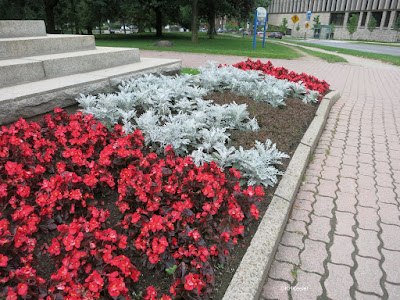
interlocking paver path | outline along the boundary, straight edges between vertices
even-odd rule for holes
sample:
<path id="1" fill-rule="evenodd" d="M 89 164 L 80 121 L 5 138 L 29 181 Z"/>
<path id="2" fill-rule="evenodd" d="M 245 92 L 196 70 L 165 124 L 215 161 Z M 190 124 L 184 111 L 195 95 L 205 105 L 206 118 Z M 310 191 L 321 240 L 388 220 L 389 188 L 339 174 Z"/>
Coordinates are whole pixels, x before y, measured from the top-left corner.
<path id="1" fill-rule="evenodd" d="M 400 67 L 389 66 L 376 62 L 356 58 L 351 61 L 356 64 L 330 64 L 317 60 L 271 60 L 275 66 L 283 66 L 298 72 L 306 72 L 329 82 L 332 88 L 340 91 L 341 97 L 331 110 L 327 123 L 307 170 L 266 282 L 259 300 L 272 299 L 400 299 L 400 115 Z M 174 53 L 183 60 L 183 66 L 194 67 L 202 66 L 209 59 L 228 64 L 237 62 L 246 58 Z M 165 54 L 152 53 L 157 57 Z"/>

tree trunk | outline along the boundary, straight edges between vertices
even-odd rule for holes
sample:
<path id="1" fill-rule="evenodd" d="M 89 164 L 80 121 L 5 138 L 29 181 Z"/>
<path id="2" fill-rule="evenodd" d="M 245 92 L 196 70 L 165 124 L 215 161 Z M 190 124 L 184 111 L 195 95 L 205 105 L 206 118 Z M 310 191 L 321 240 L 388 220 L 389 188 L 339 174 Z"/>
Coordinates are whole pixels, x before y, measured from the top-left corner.
<path id="1" fill-rule="evenodd" d="M 57 4 L 58 4 L 59 0 L 44 0 L 45 10 L 46 19 L 47 33 L 55 33 L 55 22 L 54 9 Z"/>
<path id="2" fill-rule="evenodd" d="M 89 25 L 87 27 L 87 33 L 88 35 L 92 35 L 93 34 L 92 27 L 93 26 Z"/>
<path id="3" fill-rule="evenodd" d="M 198 43 L 198 0 L 192 0 L 192 27 L 192 43 Z"/>
<path id="4" fill-rule="evenodd" d="M 215 3 L 214 1 L 210 1 L 209 4 L 209 8 L 207 17 L 208 19 L 209 28 L 208 29 L 208 34 L 210 39 L 213 39 L 215 34 L 216 34 L 215 23 L 215 14 L 216 16 L 215 9 Z"/>
<path id="5" fill-rule="evenodd" d="M 156 37 L 162 37 L 162 13 L 160 8 L 158 6 L 155 10 L 156 18 Z"/>

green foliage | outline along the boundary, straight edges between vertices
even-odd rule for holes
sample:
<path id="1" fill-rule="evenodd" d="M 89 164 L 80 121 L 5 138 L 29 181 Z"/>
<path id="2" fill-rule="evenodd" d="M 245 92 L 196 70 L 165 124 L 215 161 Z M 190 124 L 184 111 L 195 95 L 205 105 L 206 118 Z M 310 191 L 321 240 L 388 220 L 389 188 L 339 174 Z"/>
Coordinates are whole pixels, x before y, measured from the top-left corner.
<path id="1" fill-rule="evenodd" d="M 174 274 L 176 269 L 177 269 L 177 265 L 175 265 L 169 268 L 166 268 L 165 270 L 169 275 L 173 275 Z"/>
<path id="2" fill-rule="evenodd" d="M 238 25 L 234 25 L 232 20 L 229 20 L 227 23 L 225 28 L 228 30 L 237 31 L 239 30 L 239 26 Z"/>
<path id="3" fill-rule="evenodd" d="M 394 27 L 394 28 L 396 31 L 400 31 L 400 13 L 399 13 L 396 20 Z"/>
<path id="4" fill-rule="evenodd" d="M 377 20 L 371 15 L 370 19 L 367 24 L 367 27 L 370 32 L 373 32 L 375 29 L 377 25 Z"/>
<path id="5" fill-rule="evenodd" d="M 357 29 L 359 17 L 357 14 L 352 14 L 350 18 L 349 17 L 349 21 L 346 26 L 348 31 L 350 33 L 351 37 L 352 35 Z"/>
<path id="6" fill-rule="evenodd" d="M 296 28 L 297 31 L 301 30 L 300 29 L 300 25 L 298 24 Z"/>
<path id="7" fill-rule="evenodd" d="M 313 20 L 314 24 L 312 29 L 314 30 L 315 29 L 319 29 L 321 24 L 320 20 L 320 16 L 318 14 L 317 16 L 313 18 Z"/>
<path id="8" fill-rule="evenodd" d="M 280 31 L 284 33 L 286 33 L 287 29 L 288 29 L 287 25 L 288 21 L 286 18 L 283 18 L 282 21 L 282 25 L 280 27 Z"/>
<path id="9" fill-rule="evenodd" d="M 331 33 L 334 33 L 336 28 L 335 25 L 336 24 L 332 22 L 330 25 L 331 31 Z"/>

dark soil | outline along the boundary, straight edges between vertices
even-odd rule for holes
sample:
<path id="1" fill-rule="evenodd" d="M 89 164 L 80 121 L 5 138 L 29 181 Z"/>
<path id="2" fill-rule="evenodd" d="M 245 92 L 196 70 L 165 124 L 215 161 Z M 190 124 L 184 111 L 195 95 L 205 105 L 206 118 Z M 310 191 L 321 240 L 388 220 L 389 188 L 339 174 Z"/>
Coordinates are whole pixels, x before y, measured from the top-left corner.
<path id="1" fill-rule="evenodd" d="M 317 106 L 305 104 L 297 99 L 286 99 L 287 106 L 282 108 L 275 108 L 265 103 L 256 102 L 249 98 L 236 95 L 227 91 L 222 93 L 216 92 L 209 94 L 205 99 L 212 99 L 217 104 L 228 104 L 232 102 L 239 104 L 246 104 L 251 118 L 256 117 L 260 127 L 259 131 L 242 131 L 234 130 L 230 131 L 232 146 L 248 149 L 254 146 L 255 139 L 264 142 L 269 139 L 276 143 L 279 150 L 292 156 L 314 116 Z M 216 282 L 210 299 L 222 299 L 225 292 L 242 258 L 245 253 L 273 196 L 276 188 L 268 187 L 266 191 L 266 198 L 260 207 L 260 218 L 246 226 L 245 236 L 230 254 L 228 262 L 224 265 L 215 264 L 214 269 L 216 277 Z M 159 289 L 159 295 L 169 294 L 169 288 L 173 278 L 164 271 L 155 269 L 151 270 L 140 267 L 143 263 L 133 252 L 126 254 L 138 268 L 142 272 L 139 282 L 135 283 L 135 290 L 144 291 L 151 284 Z M 46 279 L 55 271 L 54 266 L 48 263 L 50 257 L 39 250 L 42 245 L 51 244 L 52 238 L 56 235 L 56 231 L 50 231 L 39 240 L 37 249 L 35 253 L 38 258 L 38 274 Z M 97 200 L 106 204 L 101 208 L 106 208 L 110 211 L 109 226 L 115 226 L 122 216 L 115 204 L 118 196 L 116 190 L 108 195 L 98 195 Z M 74 113 L 80 108 L 76 105 L 66 109 L 68 113 Z M 284 172 L 290 160 L 286 159 L 280 168 Z M 35 117 L 26 120 L 35 121 L 40 117 Z"/>
<path id="2" fill-rule="evenodd" d="M 278 149 L 292 156 L 313 118 L 318 107 L 315 105 L 306 104 L 297 99 L 285 99 L 287 106 L 280 108 L 275 108 L 265 103 L 256 102 L 250 98 L 236 95 L 228 91 L 222 93 L 216 92 L 209 94 L 206 98 L 212 100 L 217 104 L 228 104 L 234 102 L 238 104 L 246 104 L 251 118 L 256 117 L 260 128 L 258 131 L 241 131 L 235 130 L 230 132 L 232 145 L 236 147 L 241 146 L 246 149 L 251 148 L 256 140 L 264 142 L 268 139 L 276 143 Z M 226 265 L 214 268 L 216 279 L 216 283 L 213 290 L 212 299 L 222 299 L 225 292 L 248 247 L 269 204 L 274 194 L 276 187 L 266 188 L 266 198 L 260 207 L 260 217 L 258 221 L 251 222 L 246 228 L 245 236 L 234 249 L 230 254 L 230 260 Z M 286 159 L 280 167 L 281 171 L 285 171 L 291 159 Z"/>

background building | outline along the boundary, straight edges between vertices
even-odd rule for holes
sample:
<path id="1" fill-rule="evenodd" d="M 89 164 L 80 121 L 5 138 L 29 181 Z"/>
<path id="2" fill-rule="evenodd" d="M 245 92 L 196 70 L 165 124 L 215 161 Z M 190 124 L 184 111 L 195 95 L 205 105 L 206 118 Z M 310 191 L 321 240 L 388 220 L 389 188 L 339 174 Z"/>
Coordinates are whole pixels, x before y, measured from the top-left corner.
<path id="1" fill-rule="evenodd" d="M 312 29 L 314 25 L 313 18 L 319 15 L 320 25 L 327 25 L 334 24 L 334 38 L 341 39 L 350 39 L 350 35 L 346 26 L 352 14 L 356 14 L 359 16 L 357 29 L 352 36 L 352 39 L 374 40 L 385 41 L 399 41 L 400 35 L 394 28 L 396 20 L 400 13 L 400 0 L 272 0 L 268 10 L 269 12 L 269 19 L 267 23 L 280 26 L 283 18 L 287 18 L 289 31 L 294 37 L 303 37 L 306 32 L 308 39 L 314 35 Z M 371 32 L 367 27 L 369 21 L 373 15 L 377 22 L 376 28 Z M 307 11 L 312 11 L 311 18 L 308 29 L 304 28 L 307 20 Z M 291 19 L 296 13 L 300 20 L 295 24 Z M 327 38 L 326 31 L 322 30 L 320 35 L 320 39 Z M 297 31 L 298 24 L 300 28 Z"/>

